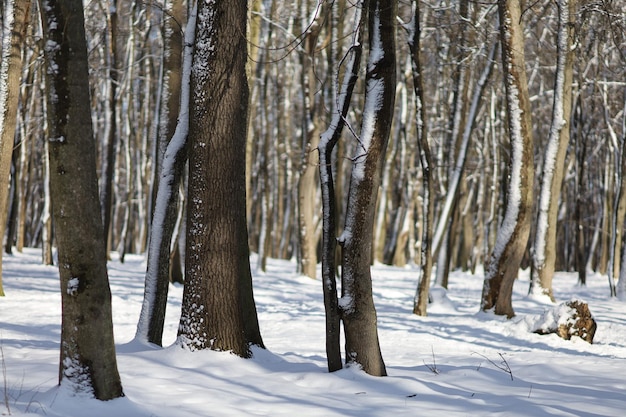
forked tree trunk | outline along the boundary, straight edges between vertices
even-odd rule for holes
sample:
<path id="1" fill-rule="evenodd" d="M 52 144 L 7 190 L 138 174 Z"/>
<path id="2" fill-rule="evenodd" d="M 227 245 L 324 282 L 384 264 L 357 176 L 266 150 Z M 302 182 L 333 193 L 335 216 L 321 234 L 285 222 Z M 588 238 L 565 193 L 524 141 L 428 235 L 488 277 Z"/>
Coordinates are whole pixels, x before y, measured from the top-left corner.
<path id="1" fill-rule="evenodd" d="M 513 317 L 512 297 L 513 283 L 517 276 L 528 239 L 532 212 L 533 160 L 533 149 L 530 107 L 525 69 L 524 46 L 524 36 L 521 21 L 521 0 L 499 0 L 498 4 L 503 63 L 503 76 L 506 89 L 506 98 L 508 122 L 508 130 L 511 150 L 510 177 L 508 184 L 505 213 L 503 221 L 499 228 L 494 249 L 489 259 L 484 282 L 481 304 L 481 310 L 494 310 L 495 314 Z"/>
<path id="2" fill-rule="evenodd" d="M 328 128 L 321 136 L 318 148 L 320 161 L 319 166 L 320 183 L 322 199 L 322 234 L 321 271 L 326 323 L 326 347 L 327 361 L 329 372 L 333 372 L 342 368 L 340 342 L 340 328 L 341 312 L 339 306 L 337 294 L 336 269 L 336 255 L 337 241 L 336 237 L 337 211 L 335 188 L 335 182 L 333 178 L 332 158 L 333 150 L 340 139 L 350 105 L 350 101 L 358 76 L 362 52 L 362 38 L 367 14 L 363 12 L 363 1 L 356 9 L 355 18 L 356 29 L 354 33 L 352 44 L 343 60 L 345 60 L 345 71 L 340 83 L 340 69 L 336 71 L 336 95 L 330 124 Z"/>
<path id="3" fill-rule="evenodd" d="M 117 368 L 113 335 L 111 300 L 106 263 L 106 251 L 99 205 L 95 146 L 90 108 L 87 49 L 84 27 L 83 5 L 81 0 L 61 0 L 54 2 L 42 0 L 38 3 L 43 25 L 46 66 L 46 93 L 50 170 L 50 185 L 58 251 L 62 304 L 61 347 L 59 383 L 68 385 L 73 391 L 91 394 L 102 401 L 124 396 Z"/>
<path id="4" fill-rule="evenodd" d="M 380 349 L 377 330 L 377 318 L 372 293 L 371 264 L 374 217 L 381 170 L 392 124 L 395 96 L 395 37 L 396 1 L 384 2 L 380 0 L 369 0 L 368 9 L 369 54 L 365 83 L 366 92 L 361 133 L 355 152 L 349 187 L 345 226 L 339 241 L 343 248 L 342 265 L 342 293 L 341 304 L 346 343 L 346 361 L 357 363 L 369 374 L 376 376 L 386 376 L 386 370 Z"/>

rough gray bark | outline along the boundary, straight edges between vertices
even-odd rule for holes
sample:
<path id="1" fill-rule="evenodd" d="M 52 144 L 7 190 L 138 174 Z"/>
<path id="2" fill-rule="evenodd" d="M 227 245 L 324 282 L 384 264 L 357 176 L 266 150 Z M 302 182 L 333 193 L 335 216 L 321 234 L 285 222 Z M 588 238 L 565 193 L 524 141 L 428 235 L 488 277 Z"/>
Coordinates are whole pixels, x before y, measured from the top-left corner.
<path id="1" fill-rule="evenodd" d="M 179 331 L 178 343 L 192 350 L 203 349 L 230 351 L 242 357 L 250 357 L 250 344 L 262 346 L 252 289 L 246 217 L 245 182 L 245 148 L 248 105 L 248 87 L 245 67 L 247 55 L 246 33 L 247 1 L 236 0 L 229 2 L 203 2 L 199 4 L 194 59 L 191 78 L 191 105 L 189 138 L 190 142 L 190 163 L 185 282 Z"/>
<path id="2" fill-rule="evenodd" d="M 111 310 L 111 299 L 106 264 L 106 252 L 99 206 L 95 146 L 90 109 L 87 54 L 82 0 L 66 0 L 52 1 L 40 0 L 45 48 L 46 70 L 46 93 L 50 170 L 50 185 L 57 243 L 62 301 L 62 322 L 59 382 L 78 392 L 93 394 L 97 399 L 106 400 L 124 396 L 116 363 Z"/>

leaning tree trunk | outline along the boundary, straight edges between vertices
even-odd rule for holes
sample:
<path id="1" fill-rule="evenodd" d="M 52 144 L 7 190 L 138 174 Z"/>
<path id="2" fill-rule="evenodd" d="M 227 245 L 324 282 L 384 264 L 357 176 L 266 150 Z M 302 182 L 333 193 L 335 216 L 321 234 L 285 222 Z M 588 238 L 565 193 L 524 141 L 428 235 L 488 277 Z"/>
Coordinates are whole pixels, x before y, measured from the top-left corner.
<path id="1" fill-rule="evenodd" d="M 180 92 L 175 97 L 179 98 L 179 106 L 173 106 L 170 95 L 166 94 L 165 106 L 169 109 L 161 114 L 165 114 L 179 107 L 178 122 L 173 133 L 168 142 L 162 159 L 152 220 L 148 250 L 144 297 L 136 334 L 137 340 L 161 345 L 170 278 L 171 241 L 178 214 L 179 187 L 187 156 L 187 141 L 189 129 L 190 79 L 195 34 L 196 12 L 194 3 L 194 9 L 190 10 L 185 35 L 185 49 L 182 64 L 182 83 L 179 78 Z M 172 126 L 165 123 L 158 135 L 168 134 Z M 164 84 L 164 90 L 175 86 L 168 83 L 174 81 L 168 78 Z M 180 63 L 180 59 L 175 59 L 171 56 L 175 51 L 166 52 L 174 62 Z M 173 69 L 166 65 L 164 71 L 174 73 Z"/>
<path id="2" fill-rule="evenodd" d="M 178 338 L 178 343 L 190 349 L 208 349 L 230 351 L 242 357 L 250 357 L 250 344 L 262 346 L 252 288 L 246 217 L 245 174 L 245 151 L 248 103 L 248 87 L 245 67 L 247 55 L 246 32 L 246 0 L 237 0 L 228 2 L 202 2 L 198 6 L 194 59 L 191 75 L 191 89 L 194 93 L 191 102 L 189 138 L 190 142 L 190 161 L 185 282 Z"/>
<path id="3" fill-rule="evenodd" d="M 553 104 L 552 118 L 547 147 L 544 157 L 543 174 L 540 191 L 532 266 L 530 293 L 538 295 L 546 295 L 553 301 L 552 279 L 555 271 L 557 219 L 560 194 L 563 178 L 564 163 L 570 136 L 570 119 L 572 104 L 572 88 L 574 53 L 573 47 L 576 12 L 576 0 L 558 0 L 557 62 Z"/>
<path id="4" fill-rule="evenodd" d="M 50 169 L 50 185 L 61 281 L 62 319 L 59 383 L 68 385 L 73 391 L 91 394 L 102 401 L 124 396 L 117 368 L 113 332 L 110 292 L 106 264 L 106 251 L 98 197 L 98 186 L 96 172 L 96 153 L 90 109 L 87 46 L 84 28 L 83 4 L 81 0 L 61 0 L 54 2 L 41 0 L 39 4 L 43 26 L 46 66 L 46 95 Z"/>
<path id="5" fill-rule="evenodd" d="M 376 312 L 372 295 L 371 264 L 374 217 L 381 170 L 392 124 L 395 96 L 396 69 L 395 62 L 395 34 L 396 2 L 384 2 L 380 0 L 371 0 L 368 5 L 369 56 L 366 77 L 366 91 L 361 132 L 354 156 L 349 188 L 345 227 L 339 241 L 343 249 L 342 264 L 342 295 L 341 304 L 346 343 L 346 361 L 358 363 L 369 374 L 377 376 L 387 375 L 379 345 Z"/>
<path id="6" fill-rule="evenodd" d="M 8 0 L 5 5 L 3 25 L 5 29 L 2 38 L 0 69 L 0 243 L 4 237 L 7 219 L 10 171 L 16 126 L 17 110 L 19 98 L 19 90 L 22 67 L 22 47 L 25 43 L 24 37 L 26 33 L 26 21 L 30 7 L 30 1 L 14 0 Z M 2 263 L 0 259 L 0 296 L 4 295 L 2 283 Z"/>
<path id="7" fill-rule="evenodd" d="M 516 279 L 529 236 L 532 211 L 533 181 L 533 149 L 530 107 L 525 69 L 523 29 L 521 23 L 521 0 L 499 0 L 498 4 L 500 21 L 500 30 L 503 64 L 503 75 L 506 92 L 506 99 L 511 155 L 505 212 L 503 221 L 498 232 L 495 246 L 489 260 L 485 276 L 481 304 L 481 309 L 486 311 L 495 308 L 495 314 L 510 317 L 515 316 L 511 301 L 514 280 Z"/>

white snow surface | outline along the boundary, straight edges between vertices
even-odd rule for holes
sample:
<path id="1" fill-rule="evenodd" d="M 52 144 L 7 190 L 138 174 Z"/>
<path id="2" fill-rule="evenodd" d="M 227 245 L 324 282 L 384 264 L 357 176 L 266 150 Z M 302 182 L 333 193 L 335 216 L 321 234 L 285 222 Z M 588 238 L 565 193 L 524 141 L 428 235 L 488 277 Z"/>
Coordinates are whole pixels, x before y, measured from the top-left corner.
<path id="1" fill-rule="evenodd" d="M 199 351 L 191 352 L 174 345 L 180 312 L 182 287 L 171 286 L 163 349 L 132 342 L 142 302 L 145 264 L 142 256 L 127 256 L 123 265 L 114 258 L 109 264 L 118 364 L 126 397 L 102 403 L 83 394 L 73 395 L 69 386 L 57 387 L 61 309 L 58 268 L 40 265 L 40 249 L 26 249 L 22 254 L 4 255 L 4 280 L 6 297 L 0 298 L 0 363 L 6 367 L 0 380 L 9 405 L 0 395 L 0 414 L 17 416 L 83 417 L 320 416 L 622 416 L 626 407 L 626 304 L 609 299 L 605 276 L 590 274 L 587 287 L 576 286 L 576 274 L 558 272 L 554 281 L 555 294 L 561 301 L 577 298 L 587 301 L 599 325 L 593 346 L 575 337 L 572 341 L 530 333 L 533 326 L 555 306 L 526 297 L 529 276 L 524 270 L 515 284 L 513 302 L 518 315 L 510 320 L 478 311 L 484 272 L 473 275 L 456 271 L 451 274 L 449 291 L 437 287 L 426 318 L 410 314 L 418 273 L 415 268 L 396 268 L 378 265 L 373 268 L 373 284 L 381 346 L 389 377 L 371 377 L 354 366 L 334 373 L 327 373 L 324 343 L 324 316 L 321 282 L 297 275 L 295 262 L 268 260 L 267 273 L 253 275 L 260 326 L 268 350 L 254 349 L 254 358 L 246 360 L 225 352 Z M 503 359 L 512 373 L 504 371 Z"/>

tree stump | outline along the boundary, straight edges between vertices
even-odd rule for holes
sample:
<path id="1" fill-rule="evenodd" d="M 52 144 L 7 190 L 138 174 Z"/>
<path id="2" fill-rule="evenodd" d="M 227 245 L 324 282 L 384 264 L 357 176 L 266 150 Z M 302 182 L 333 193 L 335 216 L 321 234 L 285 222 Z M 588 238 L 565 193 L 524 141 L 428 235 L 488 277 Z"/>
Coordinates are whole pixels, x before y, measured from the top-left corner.
<path id="1" fill-rule="evenodd" d="M 534 333 L 542 334 L 550 334 L 554 333 L 566 340 L 570 340 L 573 336 L 577 336 L 591 344 L 596 331 L 597 325 L 589 309 L 588 304 L 578 300 L 573 300 L 566 303 L 563 303 L 544 313 L 541 320 L 539 321 L 540 325 L 534 329 Z"/>

